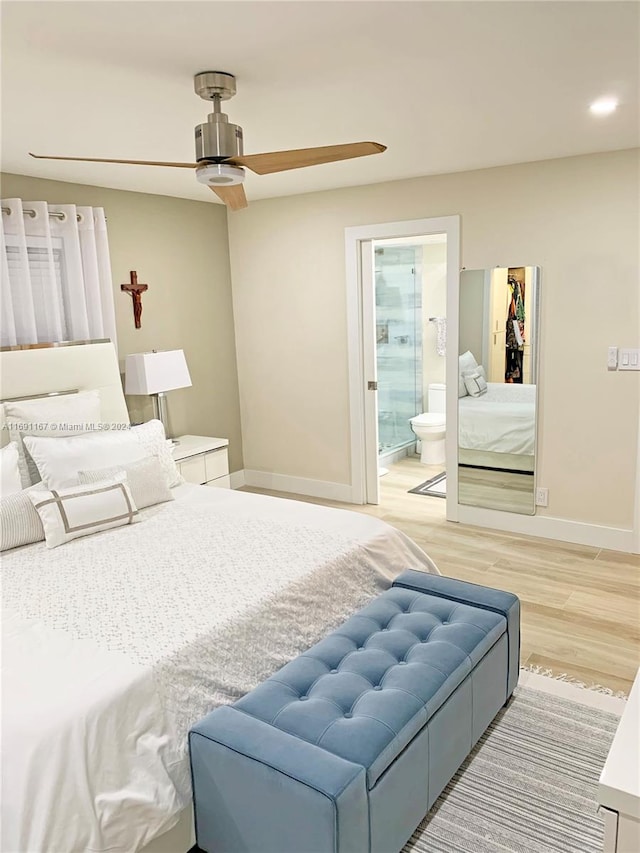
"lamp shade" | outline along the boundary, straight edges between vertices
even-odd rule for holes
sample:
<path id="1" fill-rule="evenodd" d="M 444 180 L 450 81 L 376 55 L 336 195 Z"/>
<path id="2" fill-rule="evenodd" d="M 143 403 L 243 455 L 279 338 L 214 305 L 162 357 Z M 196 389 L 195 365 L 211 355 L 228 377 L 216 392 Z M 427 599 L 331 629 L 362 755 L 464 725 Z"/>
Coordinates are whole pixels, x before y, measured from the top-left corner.
<path id="1" fill-rule="evenodd" d="M 126 356 L 125 367 L 125 394 L 132 395 L 148 395 L 161 393 L 180 388 L 190 387 L 192 384 L 183 349 L 177 350 L 133 354 Z"/>

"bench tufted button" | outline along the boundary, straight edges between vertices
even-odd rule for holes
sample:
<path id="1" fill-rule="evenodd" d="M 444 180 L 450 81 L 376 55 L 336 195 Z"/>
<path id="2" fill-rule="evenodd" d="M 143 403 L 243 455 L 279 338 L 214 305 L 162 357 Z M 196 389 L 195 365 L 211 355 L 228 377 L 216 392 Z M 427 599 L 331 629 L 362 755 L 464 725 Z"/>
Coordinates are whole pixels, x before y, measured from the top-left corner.
<path id="1" fill-rule="evenodd" d="M 338 669 L 334 668 L 335 669 L 331 669 L 330 672 L 332 674 L 336 674 L 338 671 Z"/>
<path id="2" fill-rule="evenodd" d="M 306 701 L 308 698 L 308 696 L 304 695 L 299 697 L 299 701 Z"/>
<path id="3" fill-rule="evenodd" d="M 381 689 L 383 688 L 379 685 L 375 685 L 373 689 L 377 691 L 383 690 Z"/>
<path id="4" fill-rule="evenodd" d="M 349 712 L 344 713 L 344 719 L 348 719 L 352 718 L 352 714 Z"/>
<path id="5" fill-rule="evenodd" d="M 399 661 L 399 665 L 406 665 L 407 663 L 407 661 L 401 660 L 403 661 Z"/>
<path id="6" fill-rule="evenodd" d="M 385 627 L 381 629 L 383 633 L 384 632 L 388 632 L 389 630 L 389 628 L 387 627 Z"/>

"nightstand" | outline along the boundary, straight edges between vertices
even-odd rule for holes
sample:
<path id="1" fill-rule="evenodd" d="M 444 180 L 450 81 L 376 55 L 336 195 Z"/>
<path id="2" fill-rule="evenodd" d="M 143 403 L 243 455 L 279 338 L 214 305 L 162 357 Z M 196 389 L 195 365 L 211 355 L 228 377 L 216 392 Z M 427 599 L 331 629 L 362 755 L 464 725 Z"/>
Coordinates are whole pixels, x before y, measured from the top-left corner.
<path id="1" fill-rule="evenodd" d="M 191 435 L 184 435 L 177 438 L 178 443 L 173 448 L 173 455 L 180 473 L 187 482 L 215 487 L 230 488 L 230 482 L 228 458 L 228 439 Z"/>

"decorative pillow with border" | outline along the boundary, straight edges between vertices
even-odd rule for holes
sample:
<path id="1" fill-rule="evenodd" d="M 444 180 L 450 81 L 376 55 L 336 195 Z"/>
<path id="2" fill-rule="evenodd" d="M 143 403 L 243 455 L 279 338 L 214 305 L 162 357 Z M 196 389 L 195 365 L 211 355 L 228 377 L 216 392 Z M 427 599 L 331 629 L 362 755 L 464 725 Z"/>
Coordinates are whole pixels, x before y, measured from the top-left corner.
<path id="1" fill-rule="evenodd" d="M 117 527 L 131 524 L 140 520 L 139 514 L 124 475 L 83 486 L 78 485 L 58 490 L 48 490 L 32 489 L 28 491 L 29 498 L 39 515 L 43 526 L 47 548 L 54 548 L 78 538 Z"/>
<path id="2" fill-rule="evenodd" d="M 96 431 L 75 436 L 57 438 L 25 436 L 25 445 L 35 461 L 44 484 L 49 489 L 59 489 L 79 484 L 78 472 L 107 467 L 116 467 L 120 470 L 127 465 L 153 455 L 157 457 L 164 473 L 168 488 L 183 482 L 174 461 L 171 448 L 167 443 L 162 423 L 157 419 L 144 424 L 122 430 Z"/>
<path id="3" fill-rule="evenodd" d="M 128 485 L 137 508 L 141 509 L 160 503 L 174 500 L 174 496 L 167 484 L 166 476 L 157 456 L 150 456 L 123 466 L 114 466 L 95 470 L 79 471 L 78 476 L 81 484 L 90 484 L 103 480 L 111 479 L 125 472 Z"/>
<path id="4" fill-rule="evenodd" d="M 21 491 L 23 487 L 22 480 L 19 468 L 19 452 L 17 442 L 11 442 L 0 450 L 0 497 L 4 498 Z"/>
<path id="5" fill-rule="evenodd" d="M 463 373 L 464 381 L 469 395 L 473 397 L 479 397 L 487 392 L 487 383 L 483 376 L 477 369 L 473 371 L 467 371 Z"/>
<path id="6" fill-rule="evenodd" d="M 58 396 L 49 396 L 28 400 L 19 400 L 3 403 L 4 415 L 11 440 L 18 444 L 19 466 L 23 489 L 35 484 L 41 479 L 36 465 L 23 443 L 23 436 L 76 436 L 94 429 L 100 423 L 101 415 L 100 395 L 98 390 L 90 390 L 76 393 L 62 394 Z"/>
<path id="7" fill-rule="evenodd" d="M 23 490 L 0 499 L 0 551 L 5 551 L 21 546 L 44 540 L 45 536 L 43 527 L 40 517 L 29 496 L 29 490 Z"/>

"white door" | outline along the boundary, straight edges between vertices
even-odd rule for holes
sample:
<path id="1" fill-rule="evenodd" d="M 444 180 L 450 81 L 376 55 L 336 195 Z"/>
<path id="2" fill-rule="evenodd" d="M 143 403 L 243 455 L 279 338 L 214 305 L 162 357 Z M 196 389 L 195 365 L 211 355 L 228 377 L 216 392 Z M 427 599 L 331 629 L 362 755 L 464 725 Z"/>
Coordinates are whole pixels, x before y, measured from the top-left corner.
<path id="1" fill-rule="evenodd" d="M 362 286 L 362 315 L 363 357 L 365 392 L 364 400 L 365 406 L 365 499 L 367 504 L 380 504 L 378 464 L 379 446 L 376 329 L 375 300 L 375 269 L 373 240 L 362 240 L 360 244 L 360 263 Z"/>
<path id="2" fill-rule="evenodd" d="M 378 419 L 376 346 L 374 250 L 373 241 L 394 238 L 411 238 L 434 234 L 447 234 L 446 278 L 447 282 L 447 316 L 458 318 L 459 240 L 459 216 L 393 222 L 345 228 L 345 245 L 347 284 L 347 300 L 351 474 L 352 499 L 354 503 L 379 504 L 378 454 Z M 457 464 L 458 334 L 457 321 L 449 325 L 447 340 L 447 491 L 453 499 L 447 499 L 447 519 L 457 521 Z"/>

